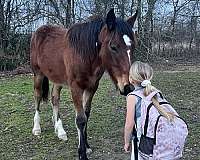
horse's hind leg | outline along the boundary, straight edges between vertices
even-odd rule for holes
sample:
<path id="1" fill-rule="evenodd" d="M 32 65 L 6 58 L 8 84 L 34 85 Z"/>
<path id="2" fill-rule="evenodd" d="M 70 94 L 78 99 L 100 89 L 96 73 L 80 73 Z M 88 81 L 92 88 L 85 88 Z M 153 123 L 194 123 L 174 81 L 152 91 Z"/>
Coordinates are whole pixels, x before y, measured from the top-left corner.
<path id="1" fill-rule="evenodd" d="M 62 124 L 62 122 L 60 118 L 59 111 L 59 106 L 60 94 L 62 87 L 61 85 L 54 84 L 52 90 L 52 101 L 53 115 L 52 119 L 53 119 L 55 130 L 56 135 L 57 133 L 58 138 L 63 140 L 67 140 L 67 136 Z"/>
<path id="2" fill-rule="evenodd" d="M 44 77 L 43 75 L 34 75 L 34 94 L 35 106 L 35 110 L 34 123 L 32 133 L 35 135 L 40 135 L 41 133 L 40 120 L 39 111 L 40 103 L 42 99 L 42 84 Z"/>

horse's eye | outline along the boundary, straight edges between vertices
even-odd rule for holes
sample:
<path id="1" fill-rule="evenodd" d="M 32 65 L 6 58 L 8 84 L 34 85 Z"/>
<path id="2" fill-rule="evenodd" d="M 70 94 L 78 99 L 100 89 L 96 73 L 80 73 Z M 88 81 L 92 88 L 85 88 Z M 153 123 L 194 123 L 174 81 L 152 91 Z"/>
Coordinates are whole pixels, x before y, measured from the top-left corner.
<path id="1" fill-rule="evenodd" d="M 117 46 L 113 45 L 112 43 L 110 46 L 110 48 L 113 52 L 117 52 Z"/>

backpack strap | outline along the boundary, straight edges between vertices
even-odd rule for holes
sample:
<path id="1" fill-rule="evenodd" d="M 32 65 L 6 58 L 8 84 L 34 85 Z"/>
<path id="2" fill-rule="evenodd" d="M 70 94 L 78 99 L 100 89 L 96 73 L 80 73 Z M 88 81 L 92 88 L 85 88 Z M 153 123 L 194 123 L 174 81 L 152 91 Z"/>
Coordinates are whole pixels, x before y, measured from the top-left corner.
<path id="1" fill-rule="evenodd" d="M 135 160 L 138 160 L 138 144 L 137 129 L 137 122 L 136 111 L 136 107 L 135 109 L 135 113 L 134 117 L 135 125 L 134 125 L 132 134 L 134 137 L 133 141 L 134 147 L 134 156 Z M 140 96 L 133 94 L 130 95 L 136 95 L 134 96 L 140 97 Z"/>
<path id="2" fill-rule="evenodd" d="M 138 160 L 138 146 L 137 142 L 138 144 L 138 140 L 136 127 L 135 125 L 133 128 L 133 133 L 132 133 L 134 136 L 133 142 L 134 146 L 134 154 L 135 160 Z"/>
<path id="3" fill-rule="evenodd" d="M 156 143 L 156 133 L 158 125 L 159 120 L 162 115 L 159 115 L 156 121 L 155 127 L 154 130 L 154 141 L 153 142 L 155 146 Z"/>
<path id="4" fill-rule="evenodd" d="M 130 95 L 134 95 L 138 97 L 143 98 L 144 97 L 143 92 L 139 91 L 134 91 L 130 92 L 127 96 L 128 97 Z"/>
<path id="5" fill-rule="evenodd" d="M 146 138 L 148 128 L 149 118 L 149 114 L 150 110 L 153 105 L 153 102 L 149 104 L 147 108 L 147 112 L 145 121 L 144 130 L 144 135 Z M 159 115 L 156 122 L 154 135 L 155 140 L 154 140 L 155 142 L 156 138 L 155 136 L 158 123 L 160 116 L 161 116 L 163 115 Z M 171 104 L 168 102 L 159 102 L 160 105 L 165 104 Z"/>
<path id="6" fill-rule="evenodd" d="M 152 98 L 153 97 L 157 94 L 159 94 L 159 95 L 163 100 L 164 98 L 162 94 L 161 91 L 157 90 L 152 92 L 147 96 L 145 97 L 142 90 L 142 93 L 141 90 L 135 90 L 131 92 L 126 96 L 128 97 L 130 95 L 135 95 L 142 98 L 145 98 L 150 101 Z"/>
<path id="7" fill-rule="evenodd" d="M 163 100 L 164 98 L 162 94 L 159 90 L 157 90 L 152 92 L 147 96 L 145 97 L 148 101 L 152 101 L 151 100 L 156 94 L 160 94 L 159 95 Z"/>

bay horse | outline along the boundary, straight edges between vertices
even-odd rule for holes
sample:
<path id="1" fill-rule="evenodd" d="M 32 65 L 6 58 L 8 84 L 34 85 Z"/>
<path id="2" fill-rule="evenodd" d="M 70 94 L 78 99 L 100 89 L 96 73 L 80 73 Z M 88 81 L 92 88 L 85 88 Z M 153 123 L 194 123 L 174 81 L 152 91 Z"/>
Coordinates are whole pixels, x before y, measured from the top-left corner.
<path id="1" fill-rule="evenodd" d="M 132 28 L 137 16 L 137 12 L 126 20 L 123 20 L 115 17 L 114 9 L 111 9 L 105 18 L 101 18 L 91 19 L 83 23 L 78 23 L 73 25 L 68 29 L 56 26 L 46 25 L 42 26 L 36 30 L 31 39 L 31 46 L 30 61 L 34 76 L 34 88 L 35 110 L 34 121 L 32 133 L 35 135 L 40 135 L 41 133 L 39 109 L 41 100 L 47 100 L 49 89 L 49 79 L 53 84 L 51 95 L 51 99 L 53 111 L 53 119 L 55 131 L 59 139 L 67 140 L 67 135 L 63 127 L 59 112 L 59 105 L 60 93 L 63 85 L 68 85 L 71 93 L 76 113 L 75 121 L 78 132 L 79 140 L 78 150 L 79 160 L 88 160 L 87 155 L 91 150 L 87 140 L 87 124 L 90 114 L 92 99 L 98 87 L 100 79 L 105 71 L 107 71 L 115 85 L 119 88 L 120 92 L 125 95 L 130 91 L 131 87 L 129 83 L 130 54 L 133 52 L 135 45 L 135 36 Z"/>

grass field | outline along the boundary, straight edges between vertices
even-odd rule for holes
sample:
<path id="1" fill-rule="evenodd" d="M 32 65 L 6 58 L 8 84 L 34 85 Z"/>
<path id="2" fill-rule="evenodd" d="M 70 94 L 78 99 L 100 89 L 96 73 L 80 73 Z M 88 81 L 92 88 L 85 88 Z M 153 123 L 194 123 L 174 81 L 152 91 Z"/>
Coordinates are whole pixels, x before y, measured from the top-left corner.
<path id="1" fill-rule="evenodd" d="M 61 116 L 68 135 L 68 141 L 65 142 L 58 140 L 54 133 L 54 128 L 51 120 L 52 112 L 50 103 L 41 105 L 41 120 L 42 134 L 39 138 L 32 135 L 32 122 L 34 114 L 34 110 L 32 78 L 31 75 L 20 75 L 22 76 L 8 77 L 1 77 L 0 80 L 0 160 L 24 160 L 32 159 L 36 160 L 47 159 L 54 159 L 77 160 L 77 147 L 78 141 L 77 132 L 74 121 L 75 115 L 71 98 L 70 93 L 67 88 L 62 90 L 61 107 Z M 129 160 L 129 154 L 125 154 L 123 150 L 123 129 L 125 113 L 125 97 L 120 96 L 116 91 L 109 78 L 106 75 L 101 81 L 99 88 L 93 100 L 92 111 L 88 127 L 89 141 L 94 153 L 89 155 L 89 159 L 94 160 Z M 183 159 L 186 160 L 200 160 L 200 138 L 200 97 L 200 72 L 156 72 L 153 84 L 159 88 L 174 106 L 180 114 L 187 122 L 189 126 L 189 133 Z"/>

